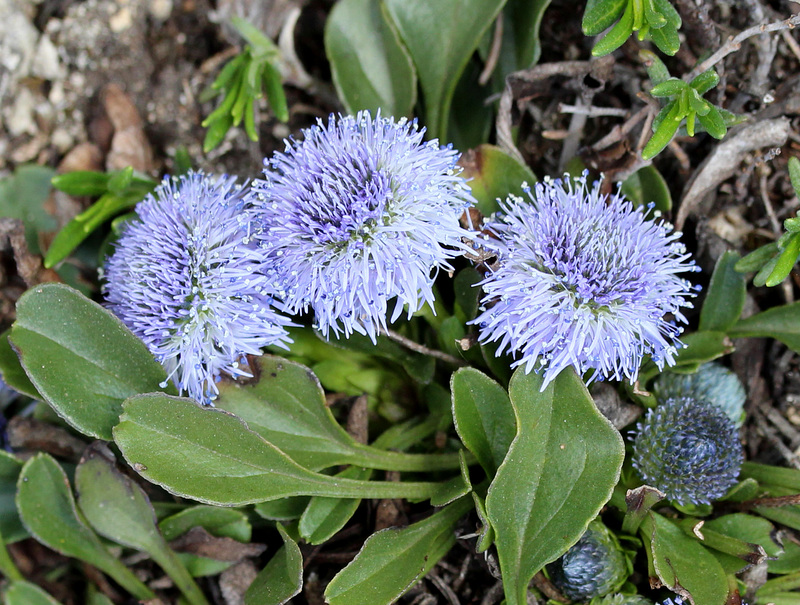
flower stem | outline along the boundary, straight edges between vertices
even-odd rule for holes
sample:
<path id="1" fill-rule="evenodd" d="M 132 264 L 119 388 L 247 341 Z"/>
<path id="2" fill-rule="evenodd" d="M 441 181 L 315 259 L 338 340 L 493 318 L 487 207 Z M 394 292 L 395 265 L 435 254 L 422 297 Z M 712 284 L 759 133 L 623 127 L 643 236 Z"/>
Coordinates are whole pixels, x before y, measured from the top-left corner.
<path id="1" fill-rule="evenodd" d="M 428 348 L 410 339 L 405 337 L 398 333 L 387 329 L 383 333 L 392 340 L 412 351 L 438 359 L 457 366 L 464 366 L 468 365 L 466 361 L 438 350 Z"/>

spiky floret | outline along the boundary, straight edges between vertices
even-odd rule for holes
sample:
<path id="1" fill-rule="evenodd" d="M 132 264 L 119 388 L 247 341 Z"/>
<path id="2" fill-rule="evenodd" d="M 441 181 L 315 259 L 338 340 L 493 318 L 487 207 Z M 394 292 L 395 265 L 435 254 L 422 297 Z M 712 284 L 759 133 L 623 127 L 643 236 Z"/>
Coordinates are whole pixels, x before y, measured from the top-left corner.
<path id="1" fill-rule="evenodd" d="M 245 355 L 260 355 L 262 347 L 289 341 L 286 328 L 292 322 L 273 309 L 273 293 L 267 278 L 260 270 L 262 263 L 257 246 L 250 233 L 243 187 L 228 177 L 212 178 L 201 173 L 190 173 L 178 178 L 165 178 L 157 189 L 135 207 L 138 218 L 127 224 L 106 264 L 104 290 L 108 306 L 148 347 L 181 391 L 204 403 L 210 403 L 218 392 L 215 383 L 223 373 L 233 377 L 248 376 Z"/>
<path id="2" fill-rule="evenodd" d="M 327 124 L 322 122 L 304 131 L 304 141 L 287 140 L 285 150 L 265 162 L 264 179 L 253 183 L 254 223 L 270 273 L 281 286 L 281 294 L 291 312 L 314 310 L 316 327 L 325 335 L 363 333 L 375 340 L 378 330 L 386 328 L 388 302 L 395 300 L 389 321 L 394 322 L 404 311 L 410 316 L 426 303 L 433 306 L 433 280 L 440 269 L 451 270 L 449 260 L 467 250 L 461 239 L 472 235 L 460 226 L 459 217 L 474 202 L 456 164 L 459 154 L 450 147 L 441 147 L 436 140 L 425 142 L 416 122 L 371 116 L 367 111 L 354 116 L 330 117 Z"/>
<path id="3" fill-rule="evenodd" d="M 580 178 L 541 182 L 528 192 L 529 200 L 510 198 L 501 205 L 503 213 L 484 226 L 493 237 L 486 238 L 484 247 L 497 253 L 497 263 L 483 282 L 482 314 L 471 323 L 479 325 L 481 342 L 499 342 L 498 354 L 508 351 L 518 357 L 513 366 L 524 366 L 526 372 L 544 370 L 543 388 L 569 365 L 590 381 L 599 378 L 635 380 L 644 355 L 649 355 L 659 368 L 673 364 L 681 328 L 672 319 L 686 323 L 681 308 L 692 306 L 687 299 L 695 295 L 693 286 L 678 274 L 697 270 L 672 226 L 654 221 L 649 210 L 637 209 L 619 193 L 609 196 L 601 194 L 599 181 L 588 187 L 585 174 Z"/>
<path id="4" fill-rule="evenodd" d="M 687 397 L 667 399 L 656 408 L 651 408 L 633 432 L 633 465 L 645 483 L 665 493 L 667 498 L 682 505 L 695 504 L 707 504 L 724 495 L 735 483 L 744 457 L 735 424 L 719 407 L 707 402 Z"/>
<path id="5" fill-rule="evenodd" d="M 620 588 L 629 574 L 628 562 L 615 537 L 601 521 L 594 519 L 580 539 L 559 559 L 547 566 L 549 577 L 562 593 L 573 601 L 586 601 L 595 597 L 601 597 Z"/>
<path id="6" fill-rule="evenodd" d="M 661 400 L 685 396 L 707 401 L 723 409 L 726 413 L 737 425 L 741 426 L 744 416 L 744 404 L 746 400 L 746 394 L 743 386 L 734 372 L 717 362 L 709 362 L 704 364 L 693 374 L 676 374 L 669 372 L 662 373 L 655 382 L 654 391 L 657 397 Z"/>

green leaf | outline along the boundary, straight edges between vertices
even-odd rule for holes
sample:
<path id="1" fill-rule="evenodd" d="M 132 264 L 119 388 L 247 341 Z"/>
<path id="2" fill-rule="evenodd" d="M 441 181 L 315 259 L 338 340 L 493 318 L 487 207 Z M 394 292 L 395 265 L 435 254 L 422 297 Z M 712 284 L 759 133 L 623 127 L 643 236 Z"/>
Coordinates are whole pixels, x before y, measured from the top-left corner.
<path id="1" fill-rule="evenodd" d="M 94 532 L 88 528 L 78 514 L 66 475 L 56 461 L 47 454 L 39 454 L 27 461 L 19 477 L 17 497 L 17 505 L 22 521 L 37 540 L 52 549 L 68 557 L 74 557 L 95 566 L 111 576 L 122 586 L 138 599 L 144 600 L 156 597 L 127 567 L 105 549 Z"/>
<path id="2" fill-rule="evenodd" d="M 384 115 L 399 117 L 411 115 L 416 99 L 416 75 L 411 59 L 382 9 L 382 4 L 375 0 L 342 0 L 334 5 L 325 25 L 325 50 L 331 65 L 332 76 L 338 95 L 348 112 L 353 114 L 363 109 L 369 110 L 374 116 L 380 108 Z"/>
<path id="3" fill-rule="evenodd" d="M 661 515 L 651 512 L 644 520 L 641 527 L 649 559 L 658 578 L 664 586 L 686 598 L 690 595 L 693 603 L 705 605 L 724 605 L 728 595 L 728 580 L 724 569 L 712 554 L 696 540 L 684 534 L 682 530 Z"/>
<path id="4" fill-rule="evenodd" d="M 388 605 L 394 602 L 429 571 L 450 549 L 455 542 L 455 527 L 461 517 L 472 508 L 471 498 L 463 498 L 423 520 L 401 529 L 387 529 L 378 532 L 369 537 L 354 560 L 334 577 L 325 591 L 326 602 L 332 605 L 363 605 L 366 601 L 371 605 Z"/>
<path id="5" fill-rule="evenodd" d="M 685 346 L 679 350 L 676 360 L 676 365 L 670 370 L 677 373 L 694 373 L 701 364 L 714 360 L 732 352 L 734 348 L 726 333 L 714 331 L 701 331 L 683 335 L 681 340 Z"/>
<path id="6" fill-rule="evenodd" d="M 259 56 L 266 56 L 272 59 L 278 57 L 279 51 L 275 44 L 258 29 L 246 20 L 234 15 L 231 19 L 231 23 L 240 35 L 252 46 L 254 55 Z"/>
<path id="7" fill-rule="evenodd" d="M 756 544 L 763 548 L 767 556 L 775 559 L 784 549 L 772 539 L 776 528 L 768 521 L 759 517 L 742 513 L 733 513 L 705 521 L 700 531 L 704 533 L 708 529 L 712 530 L 747 543 Z"/>
<path id="8" fill-rule="evenodd" d="M 186 533 L 194 527 L 201 527 L 205 529 L 211 534 L 218 537 L 227 537 L 242 542 L 250 542 L 252 535 L 252 529 L 247 515 L 240 510 L 201 505 L 197 505 L 185 509 L 160 521 L 158 527 L 165 540 L 171 541 Z"/>
<path id="9" fill-rule="evenodd" d="M 639 49 L 639 57 L 645 66 L 652 85 L 655 86 L 669 79 L 670 77 L 669 72 L 666 66 L 656 54 L 646 49 Z"/>
<path id="10" fill-rule="evenodd" d="M 436 137 L 441 141 L 445 140 L 451 101 L 457 82 L 469 59 L 477 47 L 483 33 L 497 16 L 506 0 L 440 0 L 436 2 L 425 0 L 384 0 L 387 10 L 414 62 L 422 89 L 425 108 L 425 119 L 431 137 Z"/>
<path id="11" fill-rule="evenodd" d="M 122 401 L 135 394 L 159 390 L 166 377 L 164 370 L 155 360 L 144 344 L 136 337 L 110 312 L 69 287 L 58 284 L 46 284 L 30 289 L 17 302 L 17 318 L 11 330 L 10 342 L 19 354 L 21 362 L 36 389 L 61 417 L 80 432 L 105 440 L 111 440 L 111 428 L 118 422 Z"/>
<path id="12" fill-rule="evenodd" d="M 629 0 L 625 9 L 620 19 L 608 33 L 600 40 L 595 45 L 592 49 L 592 55 L 596 57 L 606 56 L 624 44 L 633 31 L 634 23 L 634 17 L 632 4 Z"/>
<path id="13" fill-rule="evenodd" d="M 390 470 L 417 471 L 458 467 L 457 455 L 414 455 L 385 451 L 358 443 L 336 422 L 325 402 L 325 396 L 317 377 L 306 367 L 279 357 L 265 355 L 257 359 L 259 380 L 255 383 L 241 384 L 230 381 L 219 384 L 220 394 L 215 404 L 217 408 L 231 412 L 246 422 L 249 428 L 277 447 L 300 465 L 311 470 L 318 470 L 336 465 L 347 464 Z"/>
<path id="14" fill-rule="evenodd" d="M 456 429 L 465 447 L 473 453 L 489 477 L 493 476 L 505 458 L 516 431 L 514 413 L 508 394 L 499 384 L 475 368 L 461 368 L 451 377 L 452 406 Z"/>
<path id="15" fill-rule="evenodd" d="M 79 495 L 78 503 L 85 518 L 99 534 L 115 542 L 147 553 L 163 568 L 184 594 L 189 602 L 196 605 L 208 605 L 202 592 L 178 558 L 175 552 L 171 550 L 158 530 L 155 514 L 147 496 L 137 484 L 116 469 L 114 456 L 104 444 L 97 442 L 88 448 L 76 470 L 75 477 L 76 489 Z"/>
<path id="16" fill-rule="evenodd" d="M 543 15 L 552 0 L 508 0 L 503 11 L 503 17 L 505 26 L 503 39 L 504 45 L 507 40 L 513 44 L 514 54 L 516 61 L 515 70 L 527 69 L 539 61 L 541 53 L 541 48 L 539 31 Z"/>
<path id="17" fill-rule="evenodd" d="M 309 543 L 315 545 L 322 544 L 343 528 L 356 511 L 361 502 L 361 499 L 350 499 L 319 497 L 312 497 L 301 517 L 298 526 L 299 534 Z M 351 466 L 335 475 L 339 477 L 362 480 L 369 480 L 373 474 L 372 470 Z"/>
<path id="18" fill-rule="evenodd" d="M 783 552 L 778 554 L 775 560 L 771 560 L 767 562 L 768 572 L 774 574 L 787 574 L 800 571 L 800 546 L 794 542 L 786 540 L 783 545 Z"/>
<path id="19" fill-rule="evenodd" d="M 203 149 L 204 153 L 208 153 L 221 143 L 225 135 L 233 125 L 233 118 L 226 114 L 210 122 L 207 119 L 204 124 L 208 123 L 208 129 L 203 144 Z"/>
<path id="20" fill-rule="evenodd" d="M 779 253 L 780 250 L 776 242 L 772 242 L 764 245 L 749 253 L 736 263 L 735 270 L 739 272 L 744 273 L 760 270 L 766 263 Z"/>
<path id="21" fill-rule="evenodd" d="M 716 139 L 722 139 L 728 130 L 723 119 L 718 109 L 712 105 L 709 111 L 706 115 L 698 115 L 698 119 L 709 134 Z"/>
<path id="22" fill-rule="evenodd" d="M 16 488 L 19 475 L 23 465 L 16 457 L 6 451 L 0 451 L 0 535 L 4 543 L 9 544 L 29 537 L 29 533 L 21 523 L 15 501 Z"/>
<path id="23" fill-rule="evenodd" d="M 51 189 L 51 180 L 56 172 L 51 168 L 34 164 L 17 166 L 13 175 L 0 179 L 0 216 L 22 220 L 25 227 L 26 240 L 32 253 L 37 255 L 41 252 L 39 241 L 39 234 L 52 232 L 57 226 L 56 219 L 44 208 Z"/>
<path id="24" fill-rule="evenodd" d="M 134 170 L 132 165 L 111 174 L 107 184 L 108 190 L 118 196 L 122 196 L 131 183 L 134 175 Z"/>
<path id="25" fill-rule="evenodd" d="M 523 183 L 533 186 L 537 179 L 533 172 L 526 166 L 494 145 L 485 144 L 465 153 L 460 162 L 463 168 L 462 177 L 466 179 L 468 185 L 477 201 L 477 208 L 486 217 L 501 209 L 497 200 L 505 200 L 509 195 L 520 196 L 526 196 Z"/>
<path id="26" fill-rule="evenodd" d="M 277 527 L 284 542 L 283 546 L 278 550 L 267 565 L 256 577 L 244 595 L 245 605 L 282 605 L 301 592 L 303 580 L 303 563 L 300 549 L 279 523 Z"/>
<path id="27" fill-rule="evenodd" d="M 733 338 L 750 337 L 764 337 L 777 339 L 796 352 L 800 352 L 800 301 L 787 305 L 779 306 L 738 321 L 728 332 L 729 336 Z"/>
<path id="28" fill-rule="evenodd" d="M 711 69 L 695 77 L 689 84 L 698 94 L 702 95 L 718 85 L 720 79 L 715 70 Z"/>
<path id="29" fill-rule="evenodd" d="M 0 334 L 0 373 L 5 384 L 18 392 L 34 399 L 41 400 L 42 398 L 28 377 L 20 362 L 17 354 L 12 348 L 9 341 L 9 337 L 11 332 L 10 329 Z"/>
<path id="30" fill-rule="evenodd" d="M 270 63 L 265 63 L 263 71 L 263 80 L 268 102 L 276 118 L 280 121 L 286 123 L 289 119 L 289 112 L 286 98 L 282 83 L 281 75 L 278 69 Z"/>
<path id="31" fill-rule="evenodd" d="M 613 24 L 621 15 L 627 4 L 627 0 L 588 0 L 585 9 L 582 21 L 582 29 L 585 36 L 597 36 Z"/>
<path id="32" fill-rule="evenodd" d="M 800 254 L 800 233 L 793 233 L 789 238 L 784 248 L 778 257 L 774 268 L 764 284 L 771 287 L 778 285 L 790 274 L 796 263 Z"/>
<path id="33" fill-rule="evenodd" d="M 126 401 L 120 423 L 114 429 L 114 439 L 130 465 L 149 481 L 160 485 L 172 493 L 210 504 L 239 506 L 299 495 L 356 498 L 398 498 L 431 499 L 434 504 L 449 501 L 469 491 L 462 476 L 443 483 L 375 482 L 340 479 L 306 470 L 246 426 L 239 418 L 221 410 L 201 407 L 192 400 L 158 394 L 136 396 Z"/>
<path id="34" fill-rule="evenodd" d="M 674 8 L 669 0 L 653 0 L 656 9 L 660 14 L 664 15 L 669 23 L 676 29 L 680 28 L 682 24 L 681 17 L 675 8 Z"/>
<path id="35" fill-rule="evenodd" d="M 654 133 L 642 151 L 642 158 L 646 160 L 650 160 L 663 150 L 670 142 L 675 135 L 681 123 L 682 117 L 680 104 L 673 101 L 662 112 L 668 108 L 670 108 L 664 117 L 655 129 Z"/>
<path id="36" fill-rule="evenodd" d="M 61 605 L 57 601 L 46 592 L 36 585 L 24 580 L 17 580 L 8 585 L 3 594 L 3 603 L 6 605 Z"/>
<path id="37" fill-rule="evenodd" d="M 108 184 L 113 174 L 94 171 L 75 171 L 64 174 L 55 176 L 50 180 L 53 187 L 70 195 L 78 197 L 95 197 L 104 194 L 109 188 Z"/>
<path id="38" fill-rule="evenodd" d="M 679 94 L 684 91 L 687 85 L 680 79 L 672 77 L 665 81 L 654 86 L 653 87 L 650 92 L 651 96 L 658 98 L 663 97 L 671 97 Z"/>
<path id="39" fill-rule="evenodd" d="M 790 157 L 788 161 L 788 170 L 790 177 L 790 181 L 794 190 L 796 195 L 800 197 L 800 160 L 796 157 Z"/>
<path id="40" fill-rule="evenodd" d="M 671 211 L 672 207 L 672 200 L 668 185 L 663 177 L 655 167 L 651 165 L 639 169 L 625 180 L 622 185 L 622 193 L 637 206 L 645 206 L 651 202 L 655 204 L 655 209 L 663 213 Z"/>
<path id="41" fill-rule="evenodd" d="M 680 47 L 680 39 L 678 35 L 677 30 L 671 23 L 669 23 L 658 29 L 653 29 L 649 30 L 649 37 L 658 48 L 666 54 L 671 56 L 675 55 Z"/>
<path id="42" fill-rule="evenodd" d="M 588 525 L 608 500 L 619 477 L 624 455 L 623 441 L 616 429 L 597 410 L 584 384 L 572 369 L 565 370 L 542 391 L 543 376 L 518 369 L 511 379 L 509 394 L 516 418 L 517 434 L 490 487 L 486 501 L 487 513 L 496 534 L 495 539 L 508 605 L 526 604 L 527 585 L 534 574 L 561 555 L 580 538 Z"/>
<path id="43" fill-rule="evenodd" d="M 725 332 L 735 324 L 741 315 L 746 300 L 746 285 L 743 275 L 735 270 L 740 255 L 732 251 L 726 251 L 717 261 L 705 299 L 701 310 L 699 326 L 700 331 L 716 331 Z"/>

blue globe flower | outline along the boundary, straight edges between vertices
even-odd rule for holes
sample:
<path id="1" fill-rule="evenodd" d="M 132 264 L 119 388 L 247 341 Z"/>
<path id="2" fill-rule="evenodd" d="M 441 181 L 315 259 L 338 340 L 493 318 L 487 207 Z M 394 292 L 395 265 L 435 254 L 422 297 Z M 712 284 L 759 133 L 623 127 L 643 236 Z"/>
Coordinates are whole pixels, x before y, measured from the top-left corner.
<path id="1" fill-rule="evenodd" d="M 595 597 L 600 597 L 620 588 L 630 573 L 628 562 L 615 537 L 602 522 L 595 520 L 589 526 L 581 538 L 559 559 L 547 566 L 547 571 L 551 580 L 562 593 L 573 601 L 587 601 Z"/>
<path id="2" fill-rule="evenodd" d="M 652 601 L 638 594 L 628 594 L 614 593 L 598 598 L 594 598 L 590 601 L 590 605 L 653 605 Z"/>
<path id="3" fill-rule="evenodd" d="M 723 495 L 735 484 L 744 457 L 736 426 L 721 408 L 705 401 L 684 397 L 667 400 L 657 407 L 650 409 L 642 422 L 638 423 L 633 434 L 633 465 L 645 483 L 665 493 L 667 498 L 681 504 L 707 504 Z"/>
<path id="4" fill-rule="evenodd" d="M 709 362 L 700 366 L 697 372 L 693 374 L 676 374 L 669 372 L 665 372 L 659 375 L 654 386 L 654 392 L 658 399 L 662 401 L 667 399 L 685 396 L 707 401 L 721 408 L 740 427 L 744 418 L 744 404 L 747 397 L 743 386 L 734 372 L 717 362 Z"/>
<path id="5" fill-rule="evenodd" d="M 497 354 L 509 351 L 518 358 L 513 365 L 544 372 L 543 390 L 564 368 L 571 366 L 590 381 L 601 377 L 635 381 L 643 357 L 648 354 L 658 366 L 673 365 L 681 329 L 673 320 L 686 323 L 680 309 L 692 306 L 687 299 L 694 296 L 694 289 L 679 273 L 697 270 L 670 225 L 653 221 L 648 211 L 637 209 L 619 193 L 611 196 L 601 195 L 599 182 L 588 188 L 585 174 L 576 180 L 549 180 L 528 191 L 529 201 L 514 197 L 501 204 L 504 214 L 486 223 L 485 249 L 497 253 L 497 261 L 483 282 L 482 313 L 471 323 L 478 324 L 480 342 L 499 342 Z"/>
<path id="6" fill-rule="evenodd" d="M 374 341 L 379 330 L 385 329 L 389 301 L 395 300 L 389 321 L 394 322 L 404 311 L 409 317 L 424 304 L 434 305 L 432 285 L 439 270 L 451 271 L 449 260 L 469 249 L 461 240 L 472 234 L 461 227 L 458 219 L 474 202 L 456 164 L 459 154 L 449 147 L 440 147 L 437 141 L 425 141 L 417 123 L 371 115 L 361 111 L 356 117 L 333 117 L 303 132 L 303 141 L 288 140 L 285 152 L 274 154 L 264 172 L 265 178 L 253 184 L 254 225 L 267 263 L 267 271 L 280 286 L 282 296 L 291 312 L 314 310 L 316 326 L 327 338 L 329 331 L 349 337 L 354 331 L 368 336 Z"/>
<path id="7" fill-rule="evenodd" d="M 289 341 L 286 328 L 292 322 L 274 311 L 271 283 L 260 270 L 262 262 L 257 245 L 251 235 L 243 188 L 233 178 L 221 177 L 215 180 L 201 173 L 191 173 L 179 178 L 165 178 L 159 187 L 136 206 L 137 219 L 128 223 L 105 267 L 105 294 L 108 306 L 148 347 L 181 391 L 204 403 L 210 403 L 217 395 L 216 383 L 223 373 L 233 377 L 248 376 L 245 355 L 260 355 L 263 347 Z"/>

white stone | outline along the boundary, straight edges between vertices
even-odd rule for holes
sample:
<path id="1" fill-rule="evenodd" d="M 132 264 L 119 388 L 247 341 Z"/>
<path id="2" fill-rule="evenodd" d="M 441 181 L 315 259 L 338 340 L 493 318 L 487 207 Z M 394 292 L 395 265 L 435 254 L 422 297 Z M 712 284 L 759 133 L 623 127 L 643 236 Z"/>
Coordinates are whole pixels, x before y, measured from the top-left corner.
<path id="1" fill-rule="evenodd" d="M 48 35 L 43 34 L 40 38 L 34 54 L 31 66 L 31 75 L 47 80 L 58 80 L 65 78 L 65 70 L 60 62 L 57 49 Z"/>

